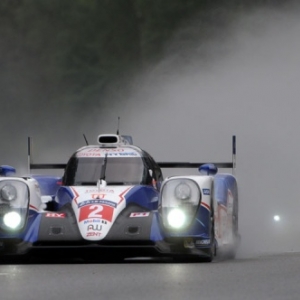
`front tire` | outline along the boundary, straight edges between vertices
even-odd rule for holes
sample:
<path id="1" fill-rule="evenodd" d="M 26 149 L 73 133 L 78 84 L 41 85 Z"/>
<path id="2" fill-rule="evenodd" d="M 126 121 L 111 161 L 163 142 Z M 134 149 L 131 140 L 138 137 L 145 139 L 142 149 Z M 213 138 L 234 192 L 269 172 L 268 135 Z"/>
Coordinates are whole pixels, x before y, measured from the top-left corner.
<path id="1" fill-rule="evenodd" d="M 211 246 L 208 253 L 208 257 L 205 257 L 201 258 L 201 261 L 206 262 L 212 262 L 214 258 L 217 254 L 217 247 L 215 239 L 215 234 L 214 217 L 214 213 L 213 206 L 210 207 L 212 207 L 211 211 L 210 222 L 210 234 Z"/>

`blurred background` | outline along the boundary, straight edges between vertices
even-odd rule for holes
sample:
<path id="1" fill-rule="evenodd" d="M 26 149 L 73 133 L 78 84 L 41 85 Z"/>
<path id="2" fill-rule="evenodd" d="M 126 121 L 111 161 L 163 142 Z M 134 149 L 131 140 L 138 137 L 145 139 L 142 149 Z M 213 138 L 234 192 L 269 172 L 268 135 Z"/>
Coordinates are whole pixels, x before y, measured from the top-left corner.
<path id="1" fill-rule="evenodd" d="M 95 143 L 98 134 L 116 132 L 120 115 L 120 134 L 131 134 L 135 143 L 149 152 L 158 161 L 231 161 L 231 135 L 237 135 L 237 176 L 239 184 L 241 246 L 240 257 L 262 252 L 300 251 L 299 190 L 297 186 L 300 146 L 298 130 L 299 126 L 300 30 L 299 6 L 296 1 L 254 0 L 75 0 L 0 0 L 0 112 L 1 164 L 14 165 L 20 174 L 27 174 L 27 137 L 32 137 L 33 162 L 54 163 L 65 163 L 74 151 L 85 144 L 83 133 L 90 143 Z M 273 218 L 274 214 L 282 217 L 278 223 Z"/>

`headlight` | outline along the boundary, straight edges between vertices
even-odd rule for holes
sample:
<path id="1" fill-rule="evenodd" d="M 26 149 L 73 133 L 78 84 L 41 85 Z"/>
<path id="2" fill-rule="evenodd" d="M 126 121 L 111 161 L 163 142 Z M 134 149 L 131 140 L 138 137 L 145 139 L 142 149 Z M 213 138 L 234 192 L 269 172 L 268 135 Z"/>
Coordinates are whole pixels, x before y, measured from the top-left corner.
<path id="1" fill-rule="evenodd" d="M 20 214 L 14 211 L 12 211 L 7 213 L 6 213 L 3 218 L 3 221 L 4 225 L 11 229 L 16 229 L 21 223 L 22 219 Z"/>
<path id="2" fill-rule="evenodd" d="M 8 201 L 12 201 L 16 199 L 17 197 L 17 191 L 15 187 L 11 184 L 7 184 L 2 187 L 0 193 L 2 201 L 3 200 Z"/>
<path id="3" fill-rule="evenodd" d="M 182 228 L 184 225 L 186 221 L 186 216 L 184 212 L 182 210 L 178 209 L 173 209 L 171 210 L 170 210 L 167 216 L 168 223 L 171 227 L 176 228 Z"/>
<path id="4" fill-rule="evenodd" d="M 183 229 L 189 226 L 193 221 L 199 207 L 201 199 L 201 192 L 197 182 L 192 179 L 188 178 L 178 178 L 174 177 L 164 182 L 161 188 L 160 203 L 160 213 L 163 223 L 166 228 L 173 229 Z"/>
<path id="5" fill-rule="evenodd" d="M 185 183 L 181 183 L 177 185 L 175 189 L 175 197 L 181 200 L 186 200 L 190 199 L 191 195 L 191 188 Z"/>
<path id="6" fill-rule="evenodd" d="M 17 231 L 22 229 L 25 225 L 27 220 L 29 201 L 29 189 L 28 185 L 24 179 L 18 178 L 2 179 L 1 177 L 0 184 L 0 229 L 7 231 Z"/>

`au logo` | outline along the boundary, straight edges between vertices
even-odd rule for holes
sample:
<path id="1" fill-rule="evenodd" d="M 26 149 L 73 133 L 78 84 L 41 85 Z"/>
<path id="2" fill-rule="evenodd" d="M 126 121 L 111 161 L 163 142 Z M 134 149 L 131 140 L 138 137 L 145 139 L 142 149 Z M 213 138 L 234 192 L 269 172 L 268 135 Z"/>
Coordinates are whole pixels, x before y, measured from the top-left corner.
<path id="1" fill-rule="evenodd" d="M 87 231 L 101 231 L 102 229 L 102 225 L 98 224 L 91 224 L 87 226 Z"/>

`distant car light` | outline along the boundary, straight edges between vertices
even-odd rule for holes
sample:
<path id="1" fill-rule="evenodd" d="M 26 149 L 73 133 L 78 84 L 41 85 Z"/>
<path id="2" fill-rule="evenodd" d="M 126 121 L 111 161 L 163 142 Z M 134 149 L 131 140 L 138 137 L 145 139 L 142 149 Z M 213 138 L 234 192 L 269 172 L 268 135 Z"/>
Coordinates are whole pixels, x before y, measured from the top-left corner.
<path id="1" fill-rule="evenodd" d="M 7 184 L 3 186 L 0 192 L 1 198 L 3 200 L 8 201 L 12 201 L 16 199 L 17 197 L 17 190 L 14 185 L 9 184 Z"/>
<path id="2" fill-rule="evenodd" d="M 3 222 L 5 225 L 6 226 L 11 229 L 16 229 L 21 223 L 22 219 L 19 213 L 13 211 L 5 214 L 3 218 Z"/>
<path id="3" fill-rule="evenodd" d="M 279 222 L 281 219 L 279 215 L 276 215 L 273 217 L 274 221 Z"/>
<path id="4" fill-rule="evenodd" d="M 186 200 L 190 199 L 191 195 L 191 188 L 185 183 L 180 183 L 176 186 L 175 191 L 175 197 L 178 199 L 182 200 Z"/>
<path id="5" fill-rule="evenodd" d="M 174 228 L 178 229 L 184 226 L 186 220 L 186 216 L 184 212 L 180 209 L 172 209 L 169 213 L 167 218 L 168 220 L 169 225 Z"/>

